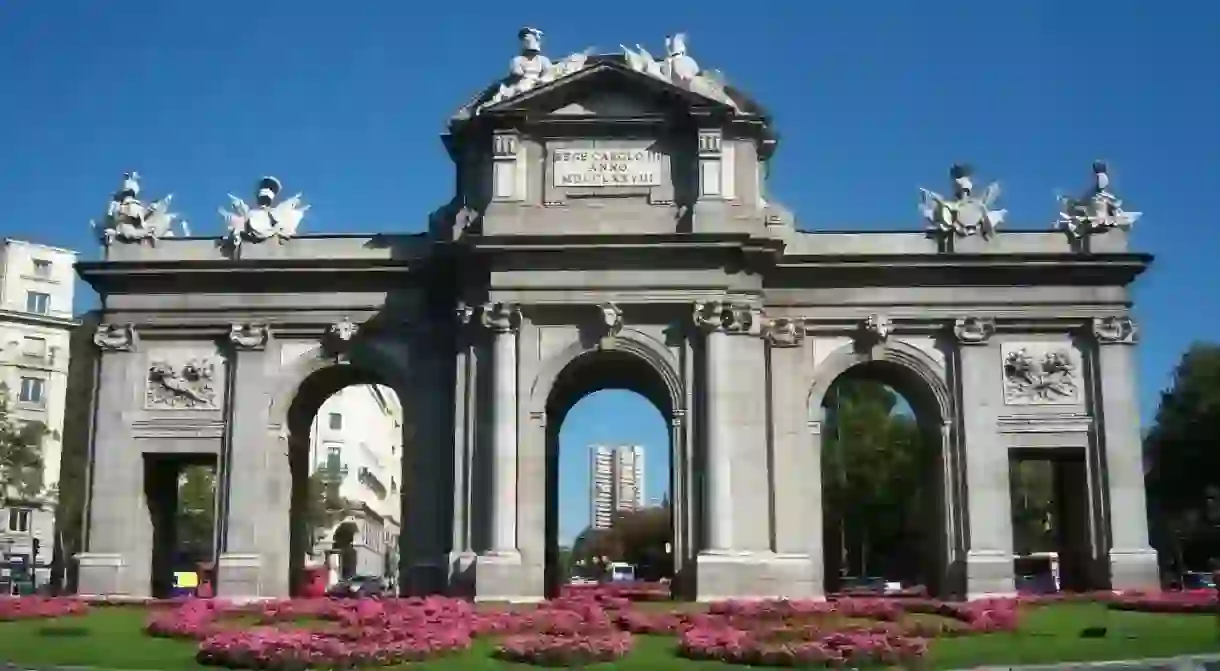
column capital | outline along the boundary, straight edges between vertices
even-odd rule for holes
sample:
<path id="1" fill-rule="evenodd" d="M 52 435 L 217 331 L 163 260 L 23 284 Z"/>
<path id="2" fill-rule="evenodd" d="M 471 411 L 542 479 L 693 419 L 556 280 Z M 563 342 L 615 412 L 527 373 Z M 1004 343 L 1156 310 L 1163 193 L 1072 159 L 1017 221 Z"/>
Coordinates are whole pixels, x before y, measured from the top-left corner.
<path id="1" fill-rule="evenodd" d="M 1139 329 L 1135 321 L 1129 315 L 1118 315 L 1094 318 L 1091 323 L 1092 334 L 1100 345 L 1109 345 L 1114 344 L 1133 345 L 1138 343 Z"/>
<path id="2" fill-rule="evenodd" d="M 271 334 L 268 325 L 257 323 L 232 323 L 230 329 L 228 339 L 235 349 L 252 351 L 265 349 Z"/>
<path id="3" fill-rule="evenodd" d="M 708 333 L 762 335 L 764 324 L 762 309 L 743 303 L 735 303 L 717 300 L 708 302 L 698 302 L 694 304 L 692 318 L 696 327 Z"/>
<path id="4" fill-rule="evenodd" d="M 103 323 L 98 325 L 93 337 L 94 344 L 103 351 L 134 351 L 138 346 L 139 338 L 134 324 L 130 323 L 123 324 Z"/>
<path id="5" fill-rule="evenodd" d="M 962 345 L 979 345 L 987 343 L 996 330 L 994 318 L 986 316 L 965 316 L 956 319 L 953 324 L 953 333 L 958 343 Z"/>
<path id="6" fill-rule="evenodd" d="M 516 331 L 520 327 L 521 315 L 519 304 L 504 302 L 484 303 L 480 311 L 480 325 L 496 333 L 507 333 Z"/>

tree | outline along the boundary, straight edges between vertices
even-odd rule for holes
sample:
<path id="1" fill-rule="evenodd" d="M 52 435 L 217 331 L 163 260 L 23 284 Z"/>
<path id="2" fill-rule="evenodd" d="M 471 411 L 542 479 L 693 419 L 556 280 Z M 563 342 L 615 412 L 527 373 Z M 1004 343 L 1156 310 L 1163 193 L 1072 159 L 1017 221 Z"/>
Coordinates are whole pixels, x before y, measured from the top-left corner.
<path id="1" fill-rule="evenodd" d="M 42 494 L 43 482 L 42 440 L 48 433 L 46 426 L 40 422 L 20 420 L 12 415 L 9 390 L 6 385 L 0 382 L 0 502 L 7 502 L 11 496 L 26 501 Z"/>
<path id="2" fill-rule="evenodd" d="M 912 578 L 918 573 L 912 559 L 921 553 L 909 551 L 913 546 L 922 549 L 922 542 L 926 537 L 924 522 L 932 513 L 933 492 L 927 481 L 928 448 L 914 419 L 898 411 L 898 397 L 885 385 L 870 380 L 843 379 L 832 386 L 826 401 L 826 424 L 823 441 L 823 489 L 828 515 L 828 548 L 833 554 L 834 545 L 842 545 L 840 555 L 847 558 L 850 571 L 858 575 L 878 574 Z"/>
<path id="3" fill-rule="evenodd" d="M 187 554 L 200 560 L 210 560 L 213 552 L 214 519 L 216 486 L 215 470 L 210 466 L 193 465 L 185 467 L 179 477 L 176 522 L 178 547 Z"/>
<path id="4" fill-rule="evenodd" d="M 340 522 L 353 505 L 340 495 L 341 476 L 325 466 L 321 466 L 308 479 L 307 505 L 303 517 L 305 528 L 309 529 L 311 534 L 316 534 L 318 529 L 326 529 Z"/>
<path id="5" fill-rule="evenodd" d="M 1220 458 L 1220 345 L 1213 343 L 1194 343 L 1185 353 L 1175 369 L 1170 388 L 1162 392 L 1154 424 L 1144 442 L 1145 456 L 1151 467 L 1147 479 L 1154 540 L 1166 556 L 1179 556 L 1179 563 L 1201 568 L 1210 558 L 1220 555 L 1220 508 L 1216 504 L 1219 492 L 1214 491 Z"/>

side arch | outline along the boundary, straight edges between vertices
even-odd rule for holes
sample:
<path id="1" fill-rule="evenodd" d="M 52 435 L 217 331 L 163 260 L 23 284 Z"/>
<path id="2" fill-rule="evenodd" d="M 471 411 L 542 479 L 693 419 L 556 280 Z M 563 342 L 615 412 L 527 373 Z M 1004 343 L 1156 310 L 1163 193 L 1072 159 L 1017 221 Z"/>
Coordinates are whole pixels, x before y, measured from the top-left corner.
<path id="1" fill-rule="evenodd" d="M 890 340 L 873 350 L 861 352 L 852 344 L 844 345 L 833 352 L 815 368 L 807 400 L 809 420 L 819 420 L 822 416 L 822 404 L 832 385 L 845 373 L 858 366 L 873 366 L 887 382 L 891 382 L 903 392 L 911 395 L 908 401 L 919 406 L 915 408 L 917 413 L 934 412 L 941 424 L 952 422 L 955 411 L 954 397 L 947 381 L 946 369 L 925 352 L 917 347 L 898 340 Z"/>
<path id="2" fill-rule="evenodd" d="M 602 349 L 595 345 L 587 345 L 578 340 L 544 360 L 530 389 L 529 413 L 535 416 L 546 411 L 551 395 L 565 370 L 582 358 L 610 352 L 620 355 L 632 356 L 646 365 L 654 372 L 662 385 L 664 399 L 650 399 L 655 402 L 663 401 L 671 417 L 683 411 L 683 387 L 676 362 L 670 350 L 650 336 L 636 329 L 625 328 L 615 337 L 614 349 Z"/>

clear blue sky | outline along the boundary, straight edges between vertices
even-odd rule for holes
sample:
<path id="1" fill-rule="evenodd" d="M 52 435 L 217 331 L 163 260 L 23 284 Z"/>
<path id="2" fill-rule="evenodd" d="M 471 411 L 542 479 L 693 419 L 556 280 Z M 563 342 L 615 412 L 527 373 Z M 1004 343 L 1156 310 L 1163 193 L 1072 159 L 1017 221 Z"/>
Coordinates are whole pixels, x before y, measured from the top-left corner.
<path id="1" fill-rule="evenodd" d="M 783 137 L 773 168 L 772 192 L 796 211 L 804 229 L 917 229 L 916 186 L 945 188 L 947 167 L 956 160 L 974 163 L 982 180 L 1000 179 L 1013 228 L 1045 228 L 1055 217 L 1054 190 L 1085 187 L 1093 158 L 1111 161 L 1117 188 L 1143 217 L 1134 244 L 1159 258 L 1136 292 L 1144 336 L 1140 354 L 1145 417 L 1149 417 L 1179 355 L 1192 340 L 1217 337 L 1220 238 L 1212 205 L 1220 175 L 1220 3 L 1098 0 L 808 2 L 572 3 L 557 5 L 470 1 L 462 3 L 126 0 L 122 2 L 11 0 L 0 4 L 0 150 L 3 235 L 81 249 L 86 259 L 97 254 L 88 229 L 126 169 L 141 171 L 146 196 L 171 192 L 197 234 L 222 232 L 217 210 L 228 192 L 246 195 L 259 175 L 275 174 L 314 205 L 303 226 L 309 232 L 421 231 L 428 211 L 447 200 L 453 180 L 438 134 L 445 119 L 474 93 L 504 72 L 523 23 L 545 30 L 545 51 L 554 58 L 592 45 L 606 52 L 639 42 L 660 53 L 665 34 L 685 29 L 692 54 L 704 68 L 718 68 L 772 111 Z M 563 536 L 575 534 L 587 518 L 585 445 L 594 442 L 637 442 L 648 446 L 653 494 L 667 480 L 666 429 L 657 412 L 625 393 L 606 392 L 579 405 L 563 428 Z M 79 308 L 97 300 L 82 291 Z"/>

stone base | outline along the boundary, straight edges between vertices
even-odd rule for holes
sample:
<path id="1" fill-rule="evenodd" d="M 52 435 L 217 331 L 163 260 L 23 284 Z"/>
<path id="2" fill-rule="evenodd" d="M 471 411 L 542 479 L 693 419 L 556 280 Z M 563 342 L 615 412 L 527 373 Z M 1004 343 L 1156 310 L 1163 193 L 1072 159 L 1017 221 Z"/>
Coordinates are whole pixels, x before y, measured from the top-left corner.
<path id="1" fill-rule="evenodd" d="M 449 570 L 443 557 L 429 561 L 425 560 L 415 562 L 404 568 L 399 577 L 399 593 L 403 596 L 424 596 L 444 593 L 449 577 Z"/>
<path id="2" fill-rule="evenodd" d="M 122 554 L 116 553 L 86 553 L 78 553 L 75 558 L 78 563 L 78 595 L 85 598 L 118 596 L 137 597 L 149 596 L 150 587 L 146 584 L 142 590 L 136 590 L 130 585 L 125 584 L 126 572 L 126 563 Z"/>
<path id="3" fill-rule="evenodd" d="M 539 567 L 530 566 L 525 564 L 519 552 L 504 552 L 488 552 L 478 556 L 474 565 L 475 581 L 474 601 L 487 601 L 521 603 L 535 603 L 544 600 L 544 587 L 541 580 L 543 572 Z"/>
<path id="4" fill-rule="evenodd" d="M 1116 591 L 1158 589 L 1160 584 L 1160 572 L 1157 551 L 1151 548 L 1140 549 L 1113 549 L 1109 554 L 1111 588 Z"/>
<path id="5" fill-rule="evenodd" d="M 986 551 L 972 551 L 967 553 L 966 562 L 966 597 L 970 600 L 985 598 L 1005 598 L 1015 596 L 1016 592 L 1014 577 L 1013 556 L 1009 553 Z"/>
<path id="6" fill-rule="evenodd" d="M 217 561 L 216 595 L 231 600 L 240 600 L 255 599 L 274 595 L 264 594 L 261 581 L 261 556 L 257 554 L 222 553 Z"/>
<path id="7" fill-rule="evenodd" d="M 722 552 L 711 551 L 700 553 L 696 558 L 696 600 L 702 602 L 716 601 L 728 599 L 749 600 L 776 599 L 824 599 L 820 561 L 806 555 L 742 552 Z"/>
<path id="8" fill-rule="evenodd" d="M 456 596 L 474 598 L 476 589 L 475 578 L 477 557 L 475 553 L 466 551 L 460 552 L 451 552 L 448 557 L 449 564 L 448 587 L 448 593 L 452 596 Z"/>

